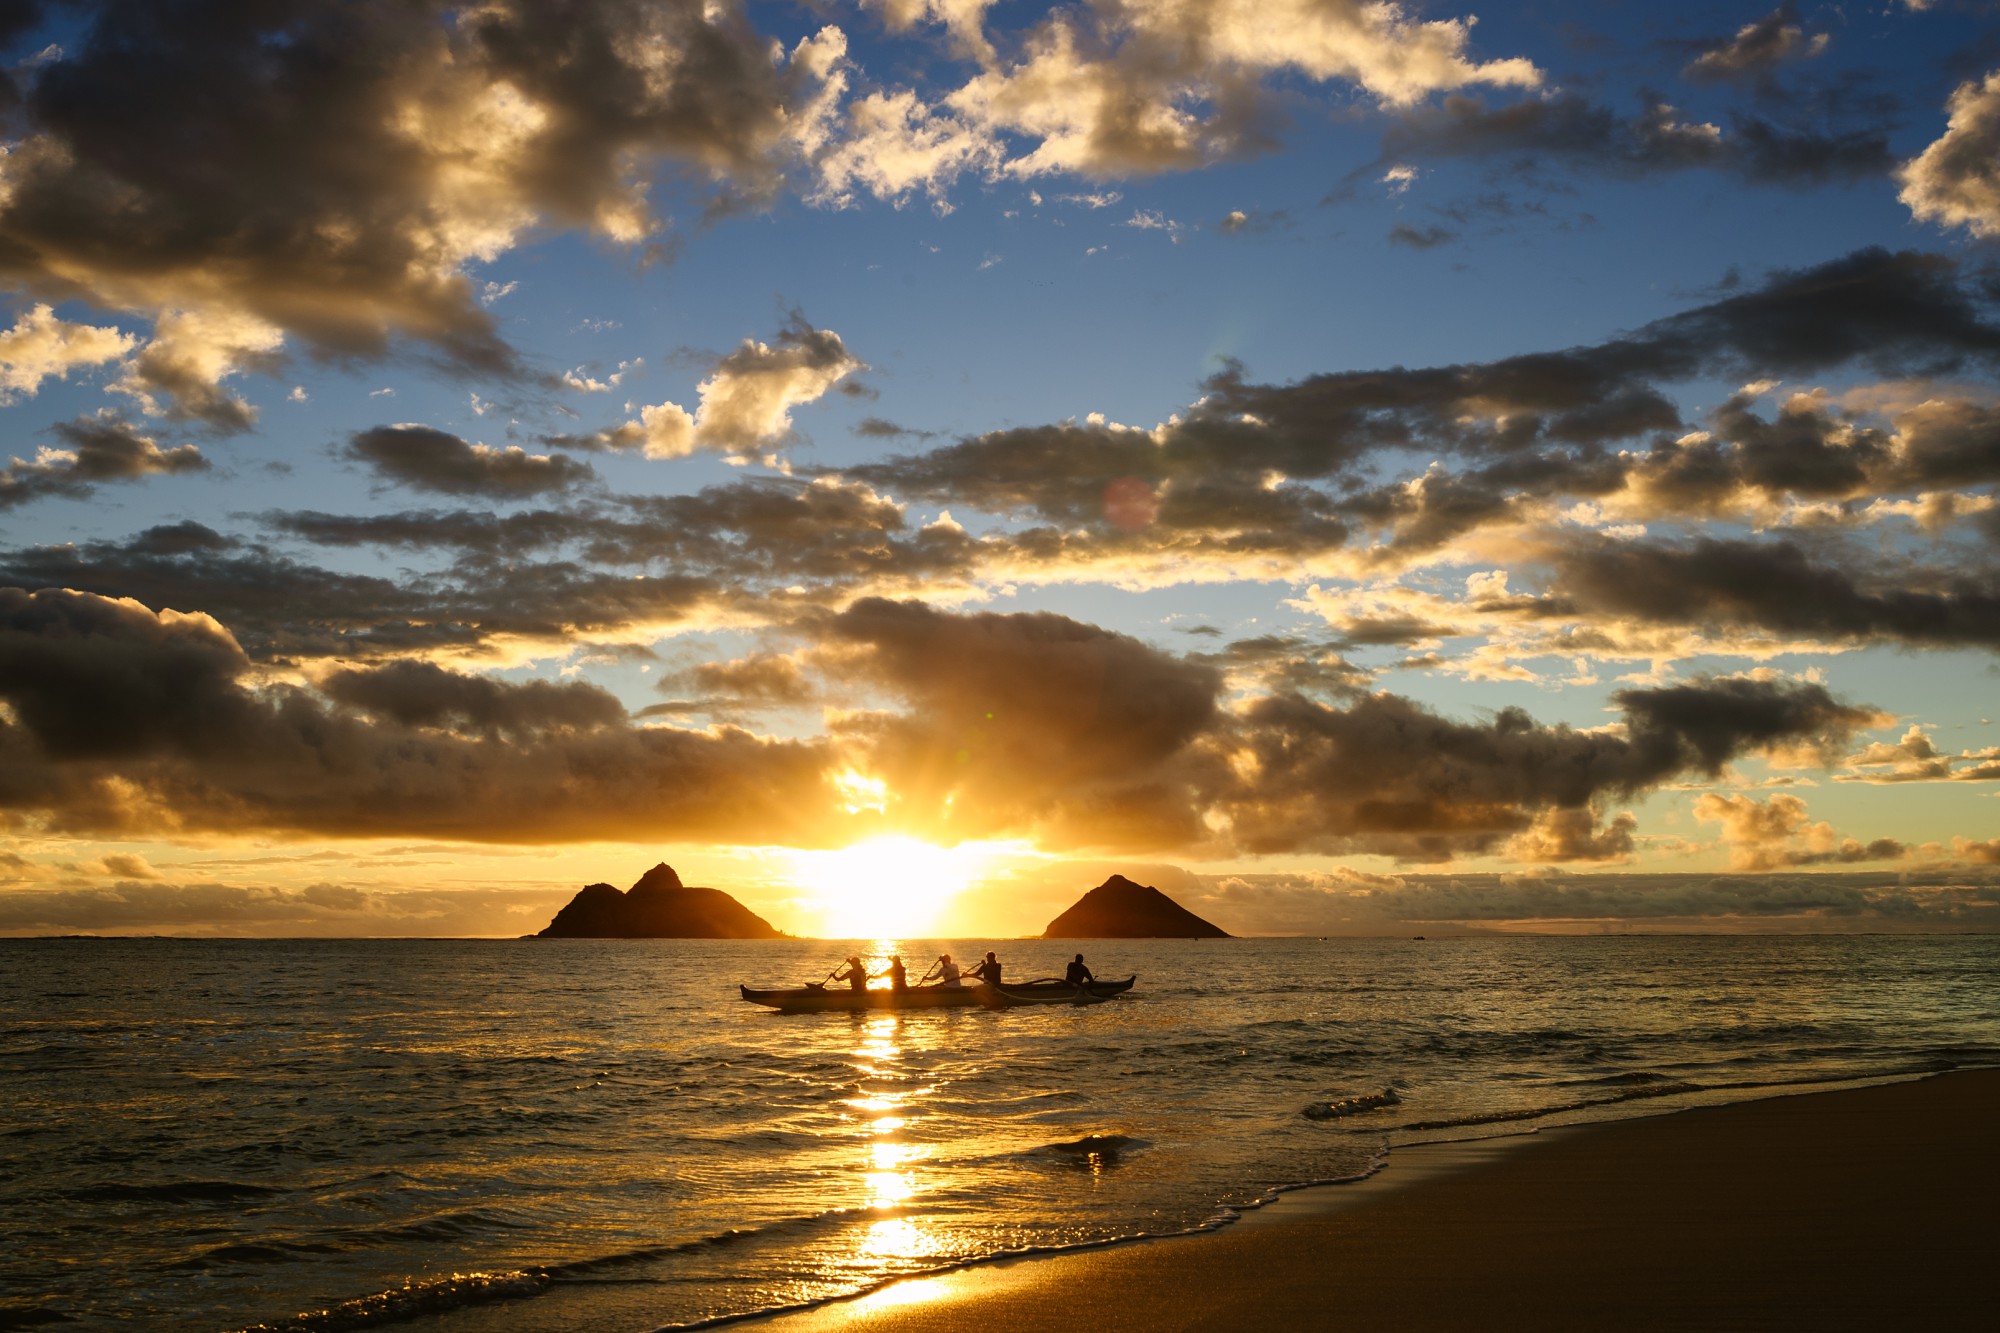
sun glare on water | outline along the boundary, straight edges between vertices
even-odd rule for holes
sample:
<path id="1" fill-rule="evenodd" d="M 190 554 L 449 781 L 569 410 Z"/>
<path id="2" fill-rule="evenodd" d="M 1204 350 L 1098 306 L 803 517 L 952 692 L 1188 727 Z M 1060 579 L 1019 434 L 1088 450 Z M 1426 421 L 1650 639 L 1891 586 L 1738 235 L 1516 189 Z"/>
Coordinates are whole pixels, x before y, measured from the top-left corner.
<path id="1" fill-rule="evenodd" d="M 818 902 L 821 933 L 834 938 L 919 938 L 931 932 L 947 905 L 983 871 L 991 856 L 987 849 L 968 845 L 946 849 L 908 837 L 886 835 L 833 852 L 794 852 L 796 882 Z"/>

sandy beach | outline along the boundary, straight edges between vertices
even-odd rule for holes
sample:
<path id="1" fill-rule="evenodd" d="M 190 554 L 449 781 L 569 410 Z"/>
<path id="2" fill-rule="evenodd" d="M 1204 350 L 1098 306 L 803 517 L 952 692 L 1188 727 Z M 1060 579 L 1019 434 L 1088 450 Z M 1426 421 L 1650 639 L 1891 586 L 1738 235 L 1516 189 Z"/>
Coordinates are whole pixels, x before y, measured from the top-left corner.
<path id="1" fill-rule="evenodd" d="M 1217 1330 L 1394 1327 L 1402 1329 L 1982 1329 L 1994 1326 L 1993 1254 L 2000 1237 L 1999 1069 L 1890 1085 L 1788 1096 L 1478 1144 L 1406 1148 L 1369 1181 L 1297 1192 L 1221 1231 L 993 1265 L 897 1284 L 865 1297 L 754 1323 L 764 1333 L 924 1333 L 971 1329 Z"/>

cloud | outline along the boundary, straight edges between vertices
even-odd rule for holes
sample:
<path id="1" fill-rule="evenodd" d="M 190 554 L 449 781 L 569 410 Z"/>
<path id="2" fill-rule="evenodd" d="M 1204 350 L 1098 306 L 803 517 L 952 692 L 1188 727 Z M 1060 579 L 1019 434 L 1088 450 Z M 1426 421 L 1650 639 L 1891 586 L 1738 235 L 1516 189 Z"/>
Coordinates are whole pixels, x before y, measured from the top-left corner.
<path id="1" fill-rule="evenodd" d="M 820 626 L 821 643 L 853 654 L 840 668 L 842 680 L 869 682 L 907 703 L 908 713 L 856 713 L 840 719 L 833 731 L 861 771 L 887 782 L 898 820 L 944 837 L 983 837 L 1035 830 L 1046 845 L 1188 839 L 1195 834 L 1189 788 L 1175 766 L 1216 715 L 1221 675 L 1208 665 L 1174 658 L 1131 638 L 1050 613 L 956 615 L 916 603 L 864 598 Z"/>
<path id="2" fill-rule="evenodd" d="M 1494 107 L 1471 95 L 1448 95 L 1441 103 L 1404 112 L 1385 134 L 1379 162 L 1430 157 L 1504 157 L 1528 163 L 1549 163 L 1628 179 L 1692 169 L 1720 170 L 1751 182 L 1795 186 L 1886 176 L 1894 165 L 1885 135 L 1877 126 L 1849 131 L 1795 129 L 1747 114 L 1733 117 L 1728 130 L 1708 122 L 1684 120 L 1675 107 L 1653 96 L 1643 100 L 1639 114 L 1627 119 L 1575 92 L 1557 91 Z"/>
<path id="3" fill-rule="evenodd" d="M 900 204 L 917 191 L 941 201 L 951 185 L 968 172 L 990 174 L 998 169 L 1005 155 L 1001 146 L 987 130 L 944 113 L 909 89 L 870 92 L 847 105 L 845 131 L 838 142 L 825 151 L 817 163 L 818 185 L 807 195 L 810 202 L 838 208 L 852 203 L 859 192 Z"/>
<path id="4" fill-rule="evenodd" d="M 1235 209 L 1226 214 L 1215 224 L 1218 231 L 1226 235 L 1257 234 L 1270 231 L 1289 224 L 1289 214 L 1287 210 L 1249 210 Z"/>
<path id="5" fill-rule="evenodd" d="M 1339 872 L 1203 876 L 1175 894 L 1193 910 L 1237 933 L 1403 935 L 1418 932 L 1556 931 L 1769 932 L 1944 931 L 1990 929 L 2000 922 L 2000 885 L 1979 872 L 1840 872 L 1740 874 L 1633 873 L 1417 874 L 1382 876 Z"/>
<path id="6" fill-rule="evenodd" d="M 0 550 L 0 583 L 78 589 L 159 606 L 203 606 L 227 622 L 256 660 L 423 654 L 492 660 L 568 654 L 579 643 L 630 645 L 713 624 L 788 621 L 811 606 L 839 606 L 870 589 L 906 594 L 942 583 L 959 586 L 978 566 L 982 542 L 945 517 L 920 525 L 906 523 L 903 508 L 864 485 L 831 478 L 748 477 L 683 496 L 591 495 L 560 508 L 420 510 L 349 516 L 306 511 L 259 516 L 274 539 L 302 539 L 337 550 L 361 547 L 422 553 L 428 566 L 420 577 L 389 578 L 313 563 L 262 542 L 154 529 L 131 539 Z"/>
<path id="7" fill-rule="evenodd" d="M 213 935 L 279 937 L 512 936 L 530 933 L 546 924 L 573 889 L 379 889 L 324 882 L 300 888 L 208 882 L 182 883 L 145 882 L 151 877 L 125 876 L 118 884 L 104 887 L 0 890 L 0 935 L 55 933 Z"/>
<path id="8" fill-rule="evenodd" d="M 116 414 L 105 412 L 92 417 L 82 417 L 50 427 L 61 445 L 41 448 L 32 462 L 16 458 L 0 473 L 0 511 L 47 496 L 85 497 L 101 483 L 136 481 L 152 475 L 179 474 L 206 470 L 210 466 L 197 447 L 191 444 L 164 449 Z"/>
<path id="9" fill-rule="evenodd" d="M 793 705 L 810 702 L 817 693 L 794 657 L 767 653 L 734 660 L 698 664 L 689 673 L 694 683 L 706 693 L 730 696 L 740 701 Z"/>
<path id="10" fill-rule="evenodd" d="M 448 494 L 514 498 L 570 489 L 596 477 L 589 464 L 558 455 L 530 455 L 518 446 L 498 448 L 468 442 L 447 432 L 412 423 L 370 428 L 352 435 L 345 453 L 351 458 L 366 464 L 382 478 L 421 489 Z"/>
<path id="11" fill-rule="evenodd" d="M 1839 836 L 1827 822 L 1810 823 L 1805 801 L 1781 792 L 1762 802 L 1747 795 L 1728 796 L 1710 791 L 1698 797 L 1693 811 L 1698 819 L 1721 823 L 1723 839 L 1729 845 L 1732 868 L 1748 871 L 1900 859 L 1911 850 L 1897 840 L 1884 838 L 1866 844 Z"/>
<path id="12" fill-rule="evenodd" d="M 1783 63 L 1819 57 L 1826 50 L 1831 38 L 1823 33 L 1808 35 L 1799 24 L 1795 7 L 1787 3 L 1757 21 L 1740 27 L 1730 40 L 1708 43 L 1706 49 L 1682 70 L 1684 77 L 1699 81 L 1726 81 L 1766 77 Z"/>
<path id="13" fill-rule="evenodd" d="M 1654 623 L 1743 625 L 1827 641 L 1884 639 L 1916 644 L 2000 647 L 2000 590 L 1991 571 L 1917 567 L 1893 561 L 1851 570 L 1816 559 L 1794 541 L 1699 538 L 1685 542 L 1620 542 L 1581 539 L 1561 554 L 1547 614 L 1632 617 Z"/>
<path id="14" fill-rule="evenodd" d="M 1900 168 L 1901 198 L 1916 218 L 1950 227 L 1964 227 L 1978 238 L 2000 237 L 2000 70 L 1980 80 L 1966 81 L 1955 90 L 1946 106 L 1949 116 L 1946 132 Z"/>
<path id="15" fill-rule="evenodd" d="M 523 739 L 548 731 L 582 731 L 615 725 L 625 719 L 625 709 L 607 690 L 581 682 L 558 683 L 536 680 L 510 684 L 484 677 L 450 671 L 428 662 L 404 660 L 364 669 L 343 669 L 322 677 L 317 686 L 327 697 L 403 727 L 446 730 L 479 736 Z"/>
<path id="16" fill-rule="evenodd" d="M 1216 656 L 1178 657 L 1111 631 L 1053 614 L 962 613 L 872 597 L 795 624 L 806 651 L 709 664 L 688 677 L 707 699 L 681 711 L 827 704 L 825 738 L 782 742 L 723 725 L 700 731 L 634 726 L 615 697 L 593 686 L 479 677 L 410 657 L 322 672 L 311 686 L 266 680 L 242 645 L 216 621 L 75 592 L 0 590 L 0 752 L 11 756 L 0 805 L 55 831 L 128 834 L 262 830 L 347 836 L 414 835 L 500 842 L 684 836 L 809 846 L 891 825 L 941 839 L 1024 837 L 1052 848 L 1203 848 L 1209 854 L 1370 853 L 1437 862 L 1501 848 L 1536 861 L 1615 861 L 1631 855 L 1636 823 L 1599 812 L 1691 771 L 1714 776 L 1743 754 L 1787 752 L 1837 757 L 1879 714 L 1838 701 L 1813 682 L 1728 678 L 1617 693 L 1623 724 L 1585 731 L 1541 724 L 1512 708 L 1485 723 L 1457 722 L 1390 693 L 1366 694 L 1339 660 L 1275 640 Z M 883 783 L 892 796 L 880 812 L 851 810 L 837 788 L 843 772 Z M 1225 709 L 1225 661 L 1252 692 Z"/>
<path id="17" fill-rule="evenodd" d="M 1521 709 L 1503 709 L 1487 724 L 1456 722 L 1387 692 L 1367 696 L 1343 707 L 1280 695 L 1249 703 L 1229 737 L 1228 778 L 1211 807 L 1227 821 L 1234 847 L 1251 852 L 1376 853 L 1416 861 L 1444 861 L 1526 837 L 1520 847 L 1622 855 L 1619 823 L 1600 833 L 1571 813 L 1608 797 L 1628 799 L 1686 771 L 1715 775 L 1735 756 L 1803 741 L 1834 748 L 1878 714 L 1840 703 L 1814 683 L 1706 678 L 1665 689 L 1629 689 L 1613 695 L 1626 717 L 1623 728 L 1584 730 L 1538 724 Z"/>
<path id="18" fill-rule="evenodd" d="M 1931 735 L 1919 725 L 1911 725 L 1896 742 L 1876 742 L 1846 757 L 1842 765 L 1847 771 L 1837 774 L 1836 781 L 1875 784 L 1945 781 L 2000 781 L 2000 748 L 1991 747 L 1964 751 L 1954 754 L 1938 750 Z"/>
<path id="19" fill-rule="evenodd" d="M 821 77 L 779 57 L 731 5 L 595 3 L 555 6 L 512 0 L 470 6 L 441 0 L 309 0 L 277 10 L 222 6 L 167 9 L 139 0 L 77 3 L 75 36 L 24 92 L 4 168 L 0 274 L 14 283 L 161 321 L 133 391 L 166 396 L 174 411 L 209 420 L 230 415 L 212 385 L 243 350 L 268 351 L 280 334 L 333 357 L 380 357 L 394 337 L 419 340 L 452 366 L 480 373 L 516 373 L 515 356 L 498 335 L 471 274 L 540 227 L 582 229 L 622 244 L 643 244 L 660 230 L 645 197 L 656 172 L 677 171 L 755 194 L 772 190 L 814 122 Z M 259 343 L 217 338 L 220 328 L 269 330 Z"/>
<path id="20" fill-rule="evenodd" d="M 823 743 L 767 740 L 730 727 L 699 731 L 631 727 L 600 690 L 471 680 L 411 665 L 336 676 L 331 686 L 352 705 L 332 708 L 300 686 L 258 685 L 242 647 L 214 620 L 71 592 L 0 589 L 0 752 L 9 760 L 0 806 L 56 832 L 158 836 L 172 832 L 282 830 L 333 837 L 407 835 L 503 842 L 712 839 L 809 845 L 839 832 Z"/>
<path id="21" fill-rule="evenodd" d="M 17 318 L 13 327 L 0 332 L 0 405 L 12 404 L 19 396 L 34 396 L 46 378 L 66 378 L 73 368 L 99 365 L 127 354 L 137 342 L 135 337 L 112 327 L 100 327 L 58 319 L 48 304 L 36 304 Z"/>
<path id="22" fill-rule="evenodd" d="M 640 420 L 606 434 L 613 447 L 639 447 L 651 458 L 679 458 L 702 448 L 728 454 L 744 454 L 783 443 L 792 431 L 792 411 L 819 399 L 848 376 L 868 367 L 849 353 L 837 332 L 815 328 L 794 310 L 772 344 L 749 339 L 718 362 L 712 374 L 698 386 L 699 405 L 692 415 L 673 402 L 645 407 Z"/>
<path id="23" fill-rule="evenodd" d="M 1573 494 L 1635 518 L 1741 509 L 1755 490 L 1770 519 L 1789 493 L 1848 496 L 1992 475 L 1983 408 L 1940 400 L 1898 416 L 1899 435 L 1861 425 L 1811 396 L 1787 402 L 1775 421 L 1758 416 L 1753 393 L 1718 408 L 1706 440 L 1695 438 L 1665 388 L 1701 376 L 1772 378 L 1862 368 L 1893 375 L 1944 374 L 1993 364 L 2000 337 L 1948 259 L 1870 249 L 1803 270 L 1779 271 L 1762 283 L 1600 343 L 1462 365 L 1320 374 L 1285 386 L 1251 383 L 1237 366 L 1212 377 L 1198 403 L 1149 430 L 1093 418 L 990 432 L 926 451 L 844 469 L 844 474 L 899 497 L 1042 522 L 1048 530 L 1018 533 L 991 566 L 1009 577 L 1101 577 L 1106 570 L 1186 577 L 1258 574 L 1296 579 L 1300 560 L 1347 575 L 1443 556 L 1464 535 L 1493 525 L 1560 525 L 1553 498 Z M 1119 525 L 1113 500 L 1141 488 L 1152 498 L 1147 522 Z M 1418 477 L 1380 479 L 1376 471 L 1427 454 L 1439 461 Z M 1387 542 L 1379 550 L 1354 546 L 1373 531 Z"/>
<path id="24" fill-rule="evenodd" d="M 902 426 L 895 422 L 878 416 L 869 416 L 862 419 L 854 428 L 854 433 L 864 438 L 879 439 L 918 438 L 930 438 L 936 433 Z"/>
<path id="25" fill-rule="evenodd" d="M 1407 106 L 1438 90 L 1474 85 L 1533 87 L 1542 76 L 1530 62 L 1519 58 L 1479 62 L 1468 54 L 1471 20 L 1414 20 L 1400 6 L 1343 0 L 1224 0 L 1195 9 L 1161 0 L 1139 0 L 1052 12 L 1018 41 L 1018 55 L 1003 56 L 981 31 L 985 5 L 929 6 L 922 11 L 945 21 L 961 52 L 977 60 L 979 72 L 936 100 L 904 89 L 873 91 L 848 103 L 845 122 L 816 156 L 820 203 L 846 204 L 859 189 L 896 202 L 919 190 L 936 197 L 963 172 L 1024 178 L 1063 172 L 1098 178 L 1151 174 L 1256 154 L 1274 145 L 1284 118 L 1269 82 L 1289 76 L 1354 85 L 1385 105 Z M 892 30 L 915 23 L 918 8 L 898 3 L 883 6 Z"/>
<path id="26" fill-rule="evenodd" d="M 134 398 L 146 414 L 176 421 L 199 421 L 222 433 L 242 432 L 256 425 L 257 411 L 243 399 L 222 386 L 222 381 L 246 368 L 277 369 L 284 330 L 246 312 L 221 309 L 201 311 L 164 311 L 156 318 L 154 333 L 111 390 Z"/>
<path id="27" fill-rule="evenodd" d="M 1459 234 L 1443 227 L 1434 226 L 1419 228 L 1403 222 L 1396 222 L 1388 234 L 1388 239 L 1391 243 L 1422 251 L 1437 248 L 1458 239 Z"/>
<path id="28" fill-rule="evenodd" d="M 1622 862 L 1634 859 L 1637 818 L 1628 811 L 1621 812 L 1605 825 L 1600 811 L 1590 806 L 1553 807 L 1540 813 L 1528 829 L 1505 844 L 1505 854 L 1515 860 L 1535 864 L 1582 862 Z"/>

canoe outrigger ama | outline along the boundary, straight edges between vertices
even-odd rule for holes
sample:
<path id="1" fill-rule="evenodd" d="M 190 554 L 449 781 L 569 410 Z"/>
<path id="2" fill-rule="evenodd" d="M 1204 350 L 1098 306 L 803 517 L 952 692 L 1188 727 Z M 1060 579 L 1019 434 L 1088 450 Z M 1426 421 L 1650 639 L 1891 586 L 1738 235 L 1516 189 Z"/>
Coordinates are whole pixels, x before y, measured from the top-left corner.
<path id="1" fill-rule="evenodd" d="M 991 1008 L 1009 1008 L 1030 1005 L 1100 1003 L 1130 989 L 1137 977 L 1129 977 L 1121 981 L 1097 981 L 1078 987 L 1054 978 L 997 986 L 978 984 L 956 987 L 926 985 L 897 990 L 887 987 L 863 989 L 829 988 L 820 982 L 797 988 L 761 989 L 740 985 L 741 999 L 789 1013 L 841 1011 L 895 1010 L 981 1006 Z"/>

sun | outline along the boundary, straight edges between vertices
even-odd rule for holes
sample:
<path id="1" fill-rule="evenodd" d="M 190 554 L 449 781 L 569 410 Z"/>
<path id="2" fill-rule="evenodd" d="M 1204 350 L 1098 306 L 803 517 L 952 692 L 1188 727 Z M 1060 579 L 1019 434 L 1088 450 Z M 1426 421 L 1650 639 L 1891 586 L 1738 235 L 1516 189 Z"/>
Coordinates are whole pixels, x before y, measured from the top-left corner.
<path id="1" fill-rule="evenodd" d="M 947 849 L 905 836 L 882 836 L 835 851 L 793 852 L 795 880 L 818 905 L 823 936 L 834 938 L 918 939 L 932 931 L 946 906 L 977 877 L 989 861 L 989 850 L 972 844 Z"/>

